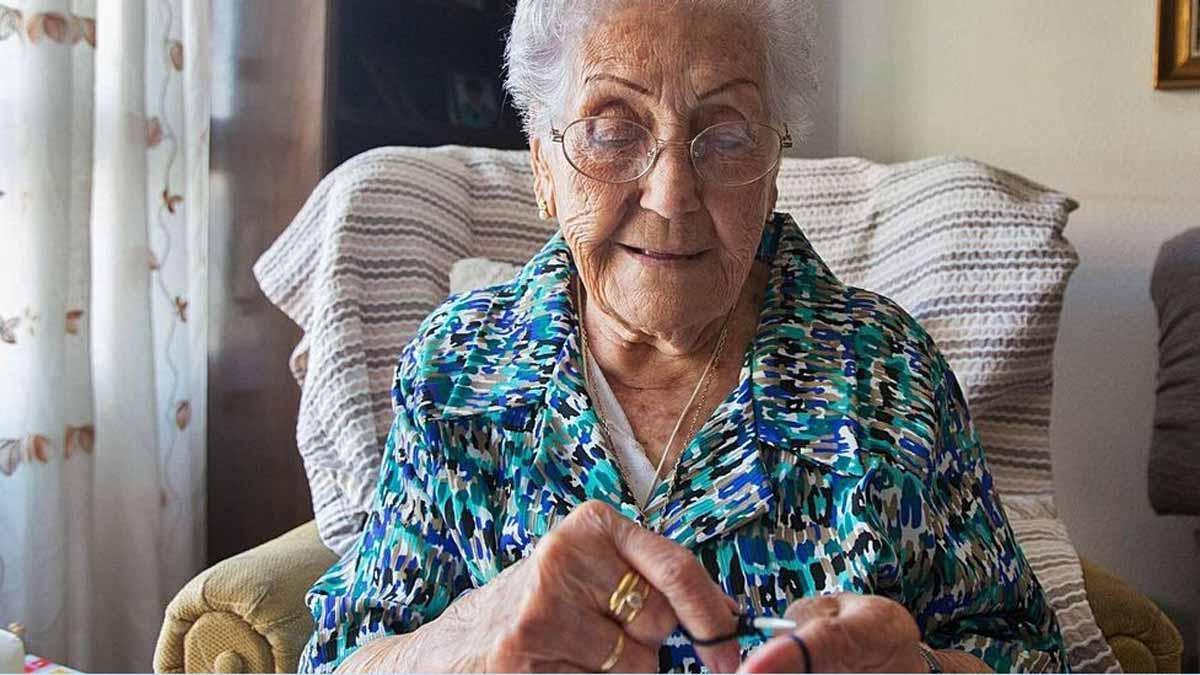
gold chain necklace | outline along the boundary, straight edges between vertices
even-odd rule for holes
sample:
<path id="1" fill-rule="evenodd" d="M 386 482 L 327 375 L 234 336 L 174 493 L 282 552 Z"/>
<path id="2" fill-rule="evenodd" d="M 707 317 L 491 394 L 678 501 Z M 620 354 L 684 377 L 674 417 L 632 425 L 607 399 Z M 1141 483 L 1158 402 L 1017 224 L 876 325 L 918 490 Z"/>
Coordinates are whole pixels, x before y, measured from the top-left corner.
<path id="1" fill-rule="evenodd" d="M 699 431 L 699 418 L 707 400 L 712 378 L 708 377 L 716 366 L 728 337 L 728 325 L 734 309 L 731 309 L 724 319 L 717 342 L 702 374 L 688 401 L 682 410 L 664 448 L 650 485 L 649 491 L 643 501 L 647 506 L 659 483 L 661 470 L 688 412 L 700 394 L 700 400 L 694 410 L 690 431 L 692 436 Z M 588 362 L 591 357 L 587 333 L 581 279 L 576 276 L 576 304 L 579 309 L 579 324 L 585 388 L 591 391 Z M 595 409 L 609 445 L 613 447 L 612 436 L 608 420 L 598 404 Z M 672 472 L 676 470 L 683 455 L 682 450 L 675 461 Z M 618 465 L 625 474 L 629 475 L 622 463 L 617 452 Z"/>

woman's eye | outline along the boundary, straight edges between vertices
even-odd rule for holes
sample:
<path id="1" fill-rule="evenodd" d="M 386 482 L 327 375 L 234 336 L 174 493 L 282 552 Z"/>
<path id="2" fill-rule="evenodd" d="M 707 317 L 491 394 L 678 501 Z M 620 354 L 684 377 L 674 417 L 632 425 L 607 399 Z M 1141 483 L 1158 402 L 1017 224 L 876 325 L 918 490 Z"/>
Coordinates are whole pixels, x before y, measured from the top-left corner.
<path id="1" fill-rule="evenodd" d="M 749 134 L 741 131 L 731 130 L 720 130 L 712 133 L 709 139 L 709 145 L 717 150 L 726 151 L 734 151 L 748 147 L 751 145 L 752 140 Z"/>
<path id="2" fill-rule="evenodd" d="M 629 147 L 639 143 L 642 135 L 636 126 L 631 124 L 618 122 L 604 122 L 593 125 L 589 130 L 588 141 L 594 146 L 606 149 L 620 149 Z"/>
<path id="3" fill-rule="evenodd" d="M 616 147 L 625 146 L 636 143 L 637 139 L 631 135 L 618 133 L 616 134 L 597 134 L 592 136 L 592 141 L 597 144 L 609 147 Z"/>

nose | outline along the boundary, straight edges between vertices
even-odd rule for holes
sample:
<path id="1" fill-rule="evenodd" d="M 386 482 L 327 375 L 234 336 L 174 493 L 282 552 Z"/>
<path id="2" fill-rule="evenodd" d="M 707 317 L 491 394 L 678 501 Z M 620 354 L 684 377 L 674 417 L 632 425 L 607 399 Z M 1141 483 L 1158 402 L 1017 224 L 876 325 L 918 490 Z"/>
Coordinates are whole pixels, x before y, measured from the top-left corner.
<path id="1" fill-rule="evenodd" d="M 640 204 L 643 208 L 653 211 L 668 220 L 675 219 L 699 209 L 701 204 L 699 195 L 700 183 L 691 161 L 689 145 L 677 144 L 663 146 L 650 170 L 642 179 L 642 191 Z"/>

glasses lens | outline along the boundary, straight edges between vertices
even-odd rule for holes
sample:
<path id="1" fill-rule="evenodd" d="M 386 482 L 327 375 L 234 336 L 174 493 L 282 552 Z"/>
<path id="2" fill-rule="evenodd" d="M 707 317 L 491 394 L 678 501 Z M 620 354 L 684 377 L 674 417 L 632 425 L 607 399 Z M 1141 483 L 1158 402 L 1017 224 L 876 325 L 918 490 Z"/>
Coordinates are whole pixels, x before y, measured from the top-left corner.
<path id="1" fill-rule="evenodd" d="M 616 118 L 591 117 L 578 120 L 567 127 L 563 133 L 563 148 L 568 160 L 575 168 L 588 177 L 605 182 L 620 183 L 635 180 L 645 171 L 652 159 L 656 143 L 650 131 L 638 124 L 627 120 Z"/>
<path id="2" fill-rule="evenodd" d="M 704 181 L 729 186 L 745 185 L 760 179 L 773 169 L 780 157 L 782 138 L 776 130 L 769 126 L 748 122 L 727 122 L 710 127 L 697 136 L 692 147 L 693 159 L 697 171 Z"/>

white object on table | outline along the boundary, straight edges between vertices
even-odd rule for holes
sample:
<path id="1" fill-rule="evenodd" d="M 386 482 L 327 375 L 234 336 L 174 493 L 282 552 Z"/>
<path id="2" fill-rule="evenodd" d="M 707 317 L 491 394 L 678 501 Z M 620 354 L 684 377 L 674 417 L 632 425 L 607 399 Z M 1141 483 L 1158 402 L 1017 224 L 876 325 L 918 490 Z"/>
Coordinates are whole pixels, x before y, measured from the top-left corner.
<path id="1" fill-rule="evenodd" d="M 0 673 L 24 673 L 24 667 L 25 653 L 23 641 L 16 635 L 6 630 L 0 629 Z"/>

